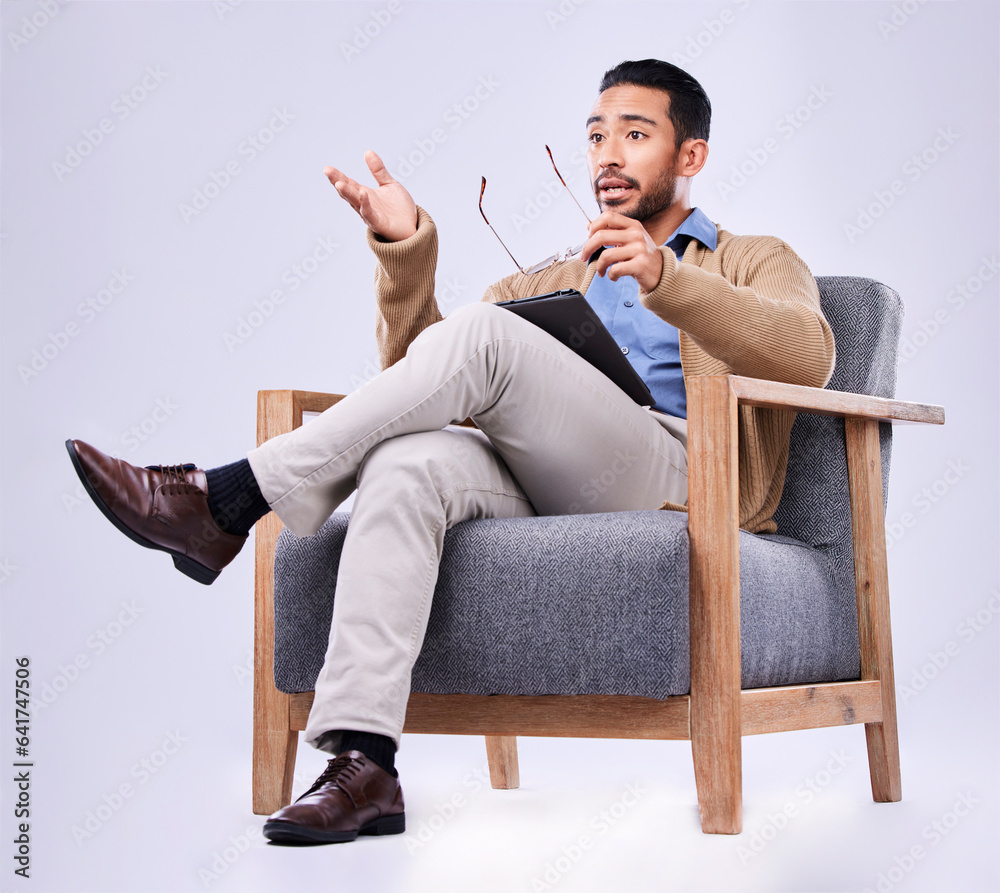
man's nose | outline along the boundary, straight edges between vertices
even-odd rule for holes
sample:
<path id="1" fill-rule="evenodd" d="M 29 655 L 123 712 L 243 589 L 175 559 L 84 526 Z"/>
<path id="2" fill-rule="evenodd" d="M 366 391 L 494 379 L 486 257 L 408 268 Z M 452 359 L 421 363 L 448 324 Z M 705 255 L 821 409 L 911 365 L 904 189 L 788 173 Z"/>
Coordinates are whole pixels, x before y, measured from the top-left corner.
<path id="1" fill-rule="evenodd" d="M 621 148 L 614 140 L 607 140 L 601 143 L 597 159 L 599 168 L 601 172 L 610 167 L 621 168 L 623 159 Z"/>

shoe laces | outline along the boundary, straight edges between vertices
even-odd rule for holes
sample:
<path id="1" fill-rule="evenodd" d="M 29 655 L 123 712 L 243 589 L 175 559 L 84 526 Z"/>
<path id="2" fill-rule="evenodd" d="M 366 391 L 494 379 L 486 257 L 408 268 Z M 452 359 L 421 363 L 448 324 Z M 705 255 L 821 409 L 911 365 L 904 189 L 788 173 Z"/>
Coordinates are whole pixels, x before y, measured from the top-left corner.
<path id="1" fill-rule="evenodd" d="M 327 766 L 307 793 L 311 793 L 328 783 L 337 784 L 342 780 L 348 781 L 357 775 L 362 768 L 362 762 L 355 757 L 343 754 L 333 759 L 329 760 Z"/>
<path id="2" fill-rule="evenodd" d="M 197 467 L 193 464 L 169 465 L 154 465 L 144 466 L 148 470 L 159 472 L 163 477 L 162 489 L 165 495 L 176 495 L 186 492 L 189 488 L 189 483 L 186 478 L 186 472 L 193 470 Z"/>

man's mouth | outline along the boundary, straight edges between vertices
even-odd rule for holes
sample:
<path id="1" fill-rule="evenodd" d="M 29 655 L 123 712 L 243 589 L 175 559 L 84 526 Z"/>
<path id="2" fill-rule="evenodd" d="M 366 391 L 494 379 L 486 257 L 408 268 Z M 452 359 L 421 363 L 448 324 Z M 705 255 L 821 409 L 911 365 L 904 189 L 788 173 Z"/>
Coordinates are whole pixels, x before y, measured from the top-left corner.
<path id="1" fill-rule="evenodd" d="M 599 180 L 597 184 L 598 188 L 598 193 L 601 198 L 612 199 L 619 199 L 625 196 L 635 188 L 635 184 L 620 178 L 606 177 Z"/>

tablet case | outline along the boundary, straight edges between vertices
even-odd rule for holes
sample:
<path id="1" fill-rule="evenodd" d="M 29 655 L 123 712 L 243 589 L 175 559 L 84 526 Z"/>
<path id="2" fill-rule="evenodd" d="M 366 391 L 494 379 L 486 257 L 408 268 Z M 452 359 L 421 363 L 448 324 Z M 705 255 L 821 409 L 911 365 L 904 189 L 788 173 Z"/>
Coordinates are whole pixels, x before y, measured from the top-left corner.
<path id="1" fill-rule="evenodd" d="M 647 386 L 622 353 L 621 349 L 596 313 L 579 291 L 568 289 L 543 295 L 496 303 L 517 314 L 547 332 L 600 370 L 640 406 L 652 406 L 655 401 Z"/>

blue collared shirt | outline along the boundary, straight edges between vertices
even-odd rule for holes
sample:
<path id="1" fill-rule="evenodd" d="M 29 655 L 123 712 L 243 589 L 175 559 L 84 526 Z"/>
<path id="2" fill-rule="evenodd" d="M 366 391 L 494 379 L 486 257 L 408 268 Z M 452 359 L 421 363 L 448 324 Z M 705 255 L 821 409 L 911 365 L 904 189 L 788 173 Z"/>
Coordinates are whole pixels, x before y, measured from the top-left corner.
<path id="1" fill-rule="evenodd" d="M 686 394 L 680 357 L 678 330 L 642 305 L 639 299 L 639 285 L 635 278 L 627 275 L 615 282 L 605 277 L 594 277 L 585 297 L 613 336 L 636 371 L 648 386 L 655 399 L 654 408 L 677 417 L 686 418 Z M 713 252 L 717 245 L 717 228 L 699 208 L 694 209 L 663 245 L 673 250 L 679 261 L 691 239 L 696 239 Z"/>

